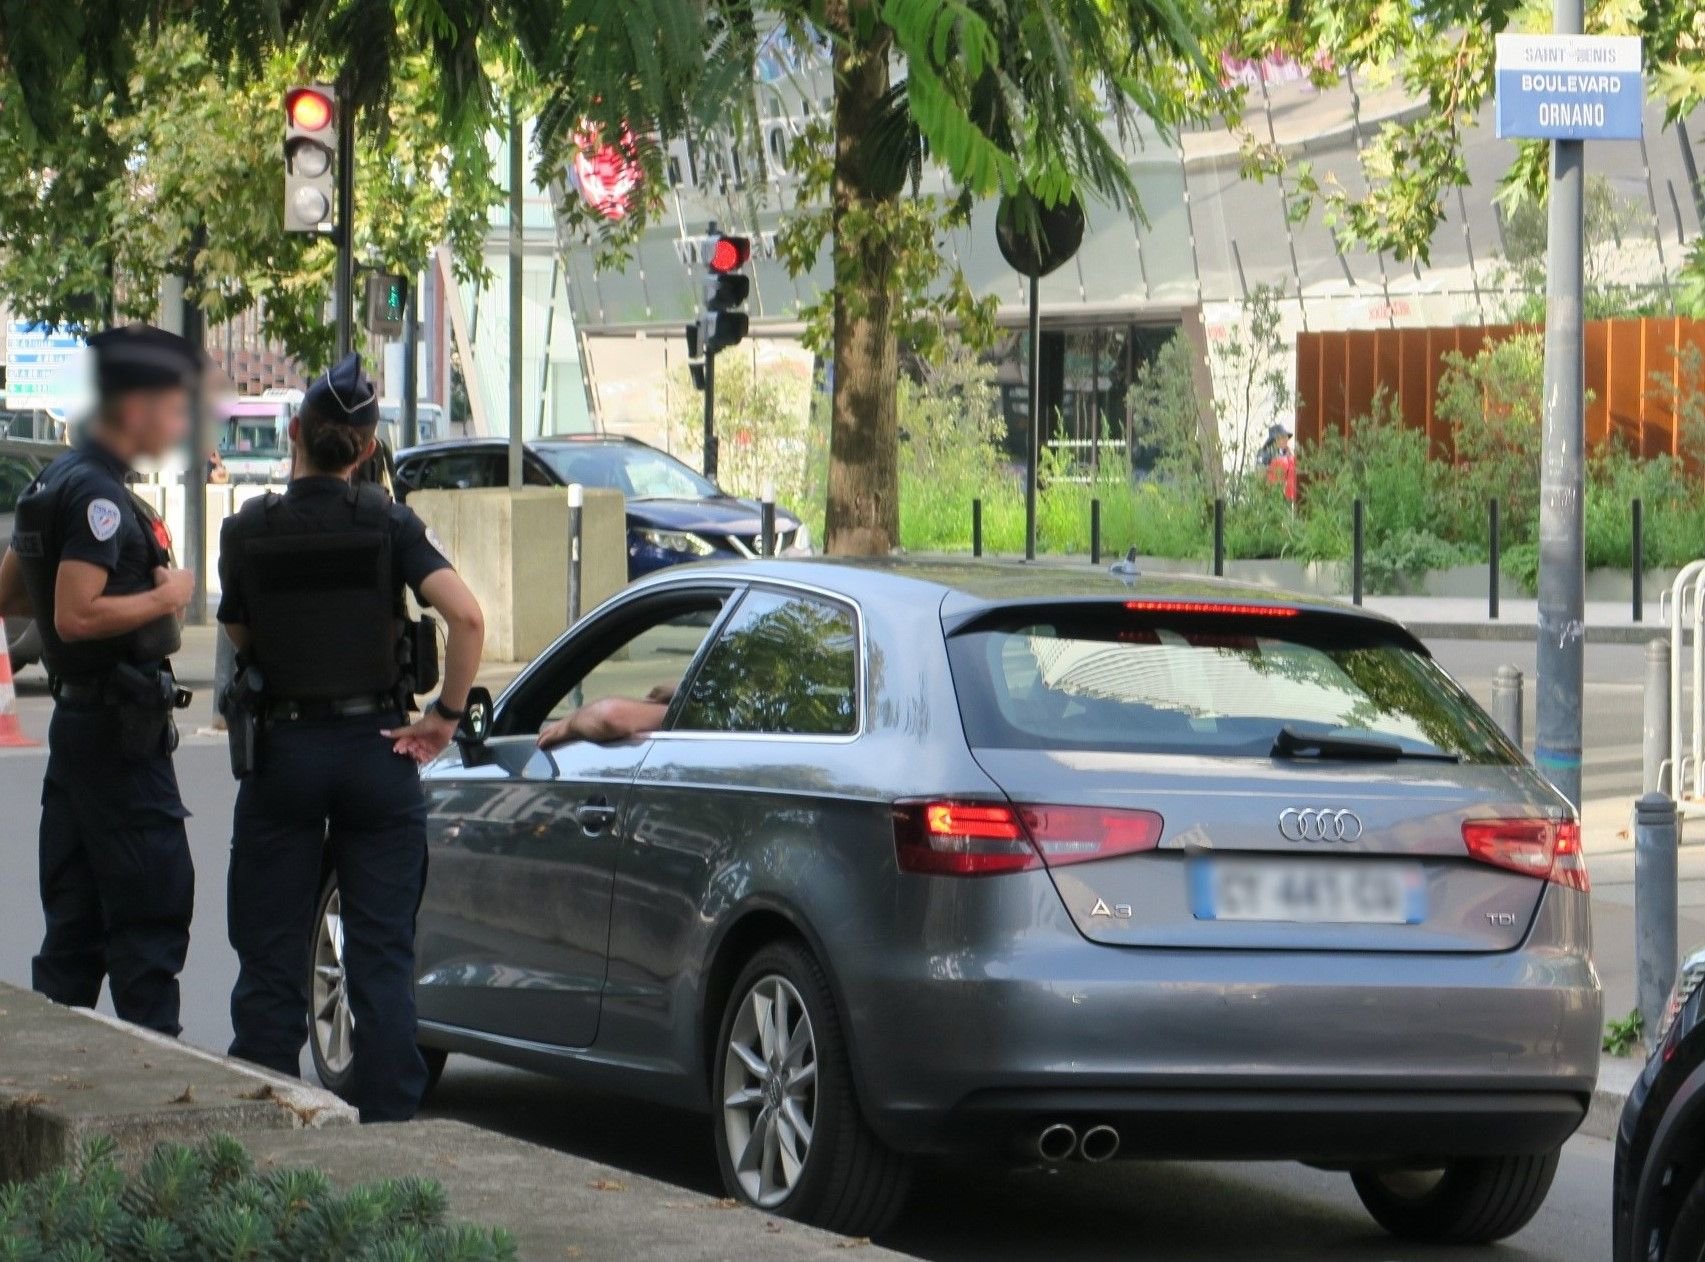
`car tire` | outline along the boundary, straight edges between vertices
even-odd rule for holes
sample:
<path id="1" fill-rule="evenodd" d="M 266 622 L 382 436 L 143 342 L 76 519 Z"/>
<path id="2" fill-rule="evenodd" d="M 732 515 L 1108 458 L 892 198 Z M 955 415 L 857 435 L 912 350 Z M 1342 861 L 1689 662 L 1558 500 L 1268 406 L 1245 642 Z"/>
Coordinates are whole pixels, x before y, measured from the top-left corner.
<path id="1" fill-rule="evenodd" d="M 314 1070 L 322 1085 L 341 1098 L 350 1099 L 353 1088 L 353 1047 L 349 1040 L 353 1030 L 353 1015 L 349 1012 L 340 927 L 341 905 L 335 873 L 327 874 L 317 900 L 310 956 L 309 1051 Z M 432 1095 L 444 1072 L 449 1052 L 424 1046 L 420 1048 L 428 1074 L 422 1100 Z"/>
<path id="2" fill-rule="evenodd" d="M 341 899 L 334 872 L 326 876 L 316 903 L 309 963 L 309 1052 L 315 1073 L 323 1087 L 348 1100 L 353 1087 L 353 1016 L 350 1010 L 344 966 Z"/>
<path id="3" fill-rule="evenodd" d="M 1662 1262 L 1705 1262 L 1705 1175 L 1701 1175 L 1693 1183 L 1681 1205 L 1667 1235 L 1667 1241 L 1661 1248 Z M 1655 1251 L 1652 1256 L 1659 1257 Z"/>
<path id="4" fill-rule="evenodd" d="M 1560 1160 L 1560 1150 L 1543 1154 L 1468 1159 L 1452 1162 L 1435 1171 L 1365 1170 L 1353 1173 L 1354 1186 L 1365 1208 L 1382 1227 L 1395 1236 L 1421 1242 L 1447 1244 L 1487 1244 L 1515 1234 L 1533 1218 L 1548 1194 Z"/>
<path id="5" fill-rule="evenodd" d="M 869 1237 L 885 1228 L 901 1210 L 909 1183 L 910 1161 L 881 1142 L 865 1121 L 854 1092 L 847 1041 L 822 966 L 800 943 L 782 940 L 760 949 L 742 969 L 731 990 L 719 1028 L 711 1087 L 716 1116 L 714 1143 L 723 1181 L 731 1196 L 766 1211 L 844 1234 Z"/>

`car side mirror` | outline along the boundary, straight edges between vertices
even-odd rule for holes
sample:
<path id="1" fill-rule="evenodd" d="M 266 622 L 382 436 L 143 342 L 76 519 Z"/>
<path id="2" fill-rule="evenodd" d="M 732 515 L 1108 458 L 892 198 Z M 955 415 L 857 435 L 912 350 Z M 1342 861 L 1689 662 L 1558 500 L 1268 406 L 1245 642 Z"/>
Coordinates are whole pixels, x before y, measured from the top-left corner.
<path id="1" fill-rule="evenodd" d="M 490 735 L 493 717 L 494 701 L 488 689 L 476 686 L 470 689 L 465 704 L 465 712 L 456 734 L 457 741 L 465 745 L 483 745 Z"/>

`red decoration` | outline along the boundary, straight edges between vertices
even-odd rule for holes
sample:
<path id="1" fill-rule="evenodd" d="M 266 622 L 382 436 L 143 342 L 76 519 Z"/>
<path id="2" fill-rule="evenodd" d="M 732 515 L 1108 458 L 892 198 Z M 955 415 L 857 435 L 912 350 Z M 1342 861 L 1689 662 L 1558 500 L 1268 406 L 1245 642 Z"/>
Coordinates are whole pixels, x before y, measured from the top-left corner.
<path id="1" fill-rule="evenodd" d="M 575 136 L 576 151 L 570 166 L 571 175 L 583 198 L 599 214 L 612 221 L 622 221 L 632 208 L 633 195 L 644 175 L 637 160 L 633 135 L 625 126 L 618 144 L 601 144 L 598 128 L 586 124 Z"/>

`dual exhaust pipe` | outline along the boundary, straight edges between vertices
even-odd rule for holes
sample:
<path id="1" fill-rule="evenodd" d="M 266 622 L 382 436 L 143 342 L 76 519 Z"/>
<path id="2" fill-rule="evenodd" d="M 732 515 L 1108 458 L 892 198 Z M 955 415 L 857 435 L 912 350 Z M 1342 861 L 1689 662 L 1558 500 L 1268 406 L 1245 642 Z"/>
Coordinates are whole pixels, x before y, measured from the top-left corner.
<path id="1" fill-rule="evenodd" d="M 1046 1164 L 1059 1164 L 1075 1158 L 1094 1164 L 1111 1160 L 1118 1152 L 1121 1145 L 1120 1132 L 1111 1125 L 1099 1124 L 1087 1129 L 1080 1135 L 1074 1127 L 1061 1121 L 1043 1127 L 1037 1138 L 1035 1151 L 1038 1157 Z"/>

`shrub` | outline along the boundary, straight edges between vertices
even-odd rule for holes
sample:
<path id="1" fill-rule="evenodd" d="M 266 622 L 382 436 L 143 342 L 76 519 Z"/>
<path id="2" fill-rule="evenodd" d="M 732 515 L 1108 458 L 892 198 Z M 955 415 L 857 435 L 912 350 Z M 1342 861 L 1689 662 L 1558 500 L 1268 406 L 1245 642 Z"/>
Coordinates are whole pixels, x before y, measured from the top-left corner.
<path id="1" fill-rule="evenodd" d="M 754 367 L 749 355 L 719 356 L 716 376 L 718 443 L 718 482 L 733 494 L 757 499 L 767 485 L 773 488 L 777 502 L 797 512 L 820 540 L 826 479 L 827 418 L 813 415 L 811 382 L 791 365 Z M 695 468 L 701 467 L 703 439 L 702 397 L 683 371 L 668 419 L 670 441 L 678 456 Z"/>
<path id="2" fill-rule="evenodd" d="M 242 1146 L 228 1137 L 213 1137 L 194 1148 L 162 1143 L 130 1179 L 116 1166 L 114 1142 L 103 1138 L 88 1141 L 70 1166 L 25 1183 L 0 1187 L 0 1259 L 4 1262 L 370 1262 L 506 1262 L 517 1255 L 513 1240 L 505 1232 L 445 1224 L 446 1198 L 437 1183 L 411 1178 L 360 1186 L 340 1195 L 321 1171 L 288 1168 L 260 1173 Z"/>

